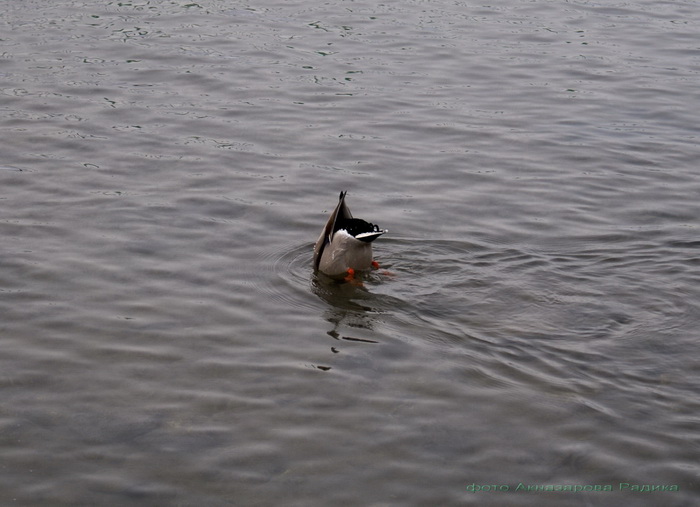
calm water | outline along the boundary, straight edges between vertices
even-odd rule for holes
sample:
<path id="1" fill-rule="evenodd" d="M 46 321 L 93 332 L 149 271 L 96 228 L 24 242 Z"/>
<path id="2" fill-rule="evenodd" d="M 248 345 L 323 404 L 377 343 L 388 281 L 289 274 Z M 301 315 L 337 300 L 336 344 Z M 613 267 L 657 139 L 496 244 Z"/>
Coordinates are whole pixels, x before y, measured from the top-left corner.
<path id="1" fill-rule="evenodd" d="M 377 2 L 341 0 L 308 2 L 7 0 L 0 2 L 0 385 L 0 505 L 397 506 L 696 506 L 700 501 L 700 237 L 700 122 L 700 10 L 695 0 L 561 1 L 530 0 Z M 382 268 L 357 285 L 326 283 L 310 271 L 311 247 L 344 188 L 353 213 L 391 231 L 374 244 Z M 498 491 L 468 492 L 469 485 L 497 485 Z M 565 487 L 596 487 L 602 491 L 565 491 Z M 646 484 L 666 491 L 636 492 Z"/>

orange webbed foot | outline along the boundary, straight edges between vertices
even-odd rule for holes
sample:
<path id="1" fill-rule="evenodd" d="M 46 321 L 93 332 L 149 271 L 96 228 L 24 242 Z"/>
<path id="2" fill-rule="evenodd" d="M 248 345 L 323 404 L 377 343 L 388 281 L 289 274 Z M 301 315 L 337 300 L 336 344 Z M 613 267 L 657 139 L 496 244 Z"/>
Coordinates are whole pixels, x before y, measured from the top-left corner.
<path id="1" fill-rule="evenodd" d="M 355 279 L 355 270 L 352 268 L 348 268 L 347 273 L 347 274 L 344 279 L 345 281 L 349 282 Z"/>
<path id="2" fill-rule="evenodd" d="M 354 286 L 363 287 L 364 287 L 362 280 L 355 278 L 355 270 L 351 268 L 347 269 L 347 274 L 345 278 L 344 276 L 344 281 L 349 283 Z"/>
<path id="3" fill-rule="evenodd" d="M 381 275 L 392 276 L 396 276 L 393 272 L 385 270 L 384 270 L 377 272 Z M 372 268 L 376 270 L 380 268 L 380 264 L 376 261 L 374 259 L 371 263 Z"/>

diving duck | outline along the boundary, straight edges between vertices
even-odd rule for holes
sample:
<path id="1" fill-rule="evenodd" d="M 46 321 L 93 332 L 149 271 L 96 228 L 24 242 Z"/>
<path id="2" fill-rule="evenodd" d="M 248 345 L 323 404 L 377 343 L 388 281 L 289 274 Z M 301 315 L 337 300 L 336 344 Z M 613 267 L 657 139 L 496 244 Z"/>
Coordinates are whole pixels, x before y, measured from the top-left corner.
<path id="1" fill-rule="evenodd" d="M 364 220 L 353 217 L 345 202 L 346 191 L 341 191 L 337 206 L 329 218 L 323 230 L 314 247 L 313 263 L 314 269 L 334 278 L 343 278 L 348 281 L 353 279 L 356 272 L 368 270 L 380 266 L 372 259 L 372 243 L 376 238 L 389 231 L 380 229 L 375 225 Z"/>

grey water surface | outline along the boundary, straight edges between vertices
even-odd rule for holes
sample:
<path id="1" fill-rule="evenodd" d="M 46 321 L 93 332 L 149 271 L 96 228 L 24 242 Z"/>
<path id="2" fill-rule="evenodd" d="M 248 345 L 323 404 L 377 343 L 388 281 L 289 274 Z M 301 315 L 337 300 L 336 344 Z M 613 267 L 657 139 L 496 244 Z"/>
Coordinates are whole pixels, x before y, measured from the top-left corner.
<path id="1" fill-rule="evenodd" d="M 690 507 L 700 505 L 700 7 L 695 0 L 494 0 L 323 1 L 3 0 L 0 22 L 0 505 L 59 506 L 582 506 Z M 311 272 L 311 248 L 343 189 L 354 214 L 391 231 L 374 244 L 380 267 L 357 283 L 333 283 Z"/>

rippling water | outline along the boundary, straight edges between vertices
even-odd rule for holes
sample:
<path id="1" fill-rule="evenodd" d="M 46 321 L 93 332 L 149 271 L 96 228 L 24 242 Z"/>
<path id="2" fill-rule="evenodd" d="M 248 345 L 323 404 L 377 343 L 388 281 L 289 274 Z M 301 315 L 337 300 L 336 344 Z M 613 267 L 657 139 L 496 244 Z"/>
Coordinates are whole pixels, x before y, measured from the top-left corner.
<path id="1" fill-rule="evenodd" d="M 0 463 L 0 502 L 4 505 L 388 505 L 695 506 L 700 500 L 700 318 L 699 205 L 700 11 L 692 0 L 451 2 L 446 0 L 394 2 L 174 2 L 141 0 L 114 2 L 28 0 L 4 3 L 0 23 L 0 232 L 4 240 L 0 260 Z M 311 273 L 311 246 L 344 188 L 353 213 L 391 231 L 374 244 L 381 267 L 359 285 L 329 283 Z"/>

